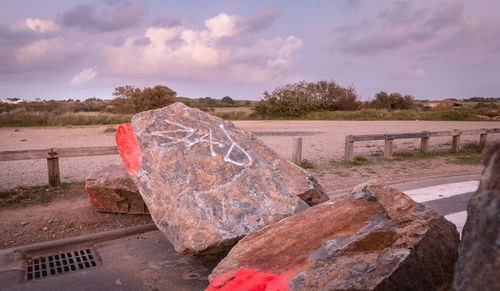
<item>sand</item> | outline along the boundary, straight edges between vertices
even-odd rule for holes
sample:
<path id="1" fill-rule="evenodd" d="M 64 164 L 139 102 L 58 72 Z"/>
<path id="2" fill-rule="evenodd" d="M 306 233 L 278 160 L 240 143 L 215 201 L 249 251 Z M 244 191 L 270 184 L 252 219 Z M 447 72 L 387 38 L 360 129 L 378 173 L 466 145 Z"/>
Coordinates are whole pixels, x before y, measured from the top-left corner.
<path id="1" fill-rule="evenodd" d="M 236 125 L 247 130 L 257 132 L 265 135 L 259 135 L 263 142 L 287 160 L 291 157 L 293 136 L 303 136 L 303 158 L 316 163 L 329 160 L 343 158 L 345 138 L 346 135 L 393 133 L 461 129 L 500 128 L 500 122 L 481 122 L 445 121 L 441 122 L 427 121 L 234 121 Z M 115 145 L 114 138 L 114 133 L 105 131 L 110 126 L 84 126 L 80 127 L 0 128 L 0 151 L 74 147 L 109 146 Z M 21 161 L 0 162 L 0 189 L 10 189 L 21 185 L 26 186 L 40 185 L 48 183 L 46 159 Z M 93 171 L 111 163 L 121 163 L 119 156 L 105 156 L 70 158 L 60 158 L 61 182 L 69 182 L 82 181 Z M 355 154 L 369 155 L 383 150 L 384 141 L 371 141 L 367 142 L 355 142 Z M 420 139 L 394 140 L 395 150 L 419 148 Z M 445 149 L 450 147 L 452 137 L 430 138 L 430 149 Z M 478 142 L 480 136 L 462 136 L 461 143 Z M 500 141 L 500 134 L 493 134 L 488 136 L 488 142 Z"/>

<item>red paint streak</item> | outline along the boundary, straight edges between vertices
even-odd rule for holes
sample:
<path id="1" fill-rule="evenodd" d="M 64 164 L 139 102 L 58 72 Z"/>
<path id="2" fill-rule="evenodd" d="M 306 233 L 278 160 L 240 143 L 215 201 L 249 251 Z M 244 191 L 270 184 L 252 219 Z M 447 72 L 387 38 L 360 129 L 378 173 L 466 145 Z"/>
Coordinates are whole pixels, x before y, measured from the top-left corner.
<path id="1" fill-rule="evenodd" d="M 248 268 L 240 268 L 240 269 L 232 273 L 223 274 L 210 281 L 210 284 L 205 291 L 231 291 L 235 290 L 244 291 L 288 291 L 287 283 L 288 279 L 286 275 L 284 274 L 277 275 L 277 274 L 262 272 Z"/>
<path id="2" fill-rule="evenodd" d="M 132 129 L 131 124 L 127 123 L 118 126 L 117 132 L 115 138 L 116 143 L 122 160 L 128 172 L 133 174 L 137 173 L 140 166 L 141 161 L 141 157 L 140 150 L 137 140 Z"/>

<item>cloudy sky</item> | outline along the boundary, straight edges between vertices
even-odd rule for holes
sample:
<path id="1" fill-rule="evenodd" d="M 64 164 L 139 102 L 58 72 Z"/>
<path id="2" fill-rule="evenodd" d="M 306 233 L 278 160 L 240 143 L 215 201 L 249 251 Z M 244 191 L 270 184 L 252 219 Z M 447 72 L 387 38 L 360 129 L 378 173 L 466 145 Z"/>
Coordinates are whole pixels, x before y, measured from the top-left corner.
<path id="1" fill-rule="evenodd" d="M 478 96 L 500 96 L 500 2 L 496 0 L 456 1 L 439 0 L 395 1 L 344 0 L 340 1 L 227 1 L 95 0 L 1 0 L 0 21 L 0 98 L 85 99 L 91 97 L 110 98 L 115 87 L 128 84 L 140 87 L 162 84 L 174 89 L 179 96 L 220 98 L 227 95 L 237 99 L 259 99 L 264 91 L 291 82 L 300 81 L 334 80 L 342 85 L 354 85 L 362 99 L 371 98 L 378 91 L 396 91 L 423 99 L 460 98 Z"/>

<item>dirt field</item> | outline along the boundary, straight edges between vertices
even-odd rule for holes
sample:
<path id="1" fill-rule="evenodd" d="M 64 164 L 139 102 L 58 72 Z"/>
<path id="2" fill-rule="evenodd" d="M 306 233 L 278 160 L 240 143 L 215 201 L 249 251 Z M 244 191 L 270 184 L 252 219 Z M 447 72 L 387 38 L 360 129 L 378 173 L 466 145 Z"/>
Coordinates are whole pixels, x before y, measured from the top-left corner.
<path id="1" fill-rule="evenodd" d="M 266 135 L 260 137 L 265 143 L 283 157 L 288 159 L 292 156 L 292 136 L 303 136 L 303 158 L 317 164 L 334 159 L 340 160 L 343 156 L 345 135 L 412 132 L 438 130 L 491 128 L 500 127 L 500 122 L 444 122 L 422 121 L 235 121 L 236 125 L 244 129 L 261 133 Z M 107 146 L 115 145 L 113 132 L 105 131 L 110 126 L 88 126 L 84 127 L 34 128 L 0 128 L 0 151 L 15 150 L 41 149 L 55 147 L 74 147 Z M 47 183 L 47 168 L 45 160 L 31 160 L 27 161 L 18 161 L 0 162 L 0 189 L 9 189 L 21 185 L 41 185 Z M 83 181 L 90 172 L 109 164 L 121 162 L 118 156 L 100 156 L 96 157 L 67 158 L 60 159 L 61 178 L 62 182 Z M 380 153 L 383 149 L 384 141 L 373 141 L 371 142 L 356 142 L 355 147 L 355 155 L 360 154 L 366 155 Z M 419 139 L 394 140 L 395 150 L 417 148 L 419 144 Z M 430 138 L 430 145 L 431 149 L 450 147 L 451 137 Z M 462 136 L 462 143 L 478 142 L 479 136 Z M 488 137 L 489 141 L 500 140 L 500 133 Z"/>
<path id="2" fill-rule="evenodd" d="M 377 122 L 323 121 L 236 121 L 237 126 L 248 130 L 258 132 L 261 139 L 283 157 L 289 158 L 291 154 L 291 142 L 293 136 L 304 136 L 304 158 L 312 162 L 314 168 L 308 169 L 319 181 L 328 193 L 353 186 L 370 179 L 386 182 L 420 177 L 480 173 L 482 168 L 478 160 L 479 155 L 446 155 L 429 158 L 386 160 L 371 156 L 383 150 L 383 141 L 356 143 L 355 154 L 371 155 L 367 164 L 353 165 L 343 163 L 344 137 L 348 134 L 390 133 L 429 130 L 467 129 L 500 127 L 500 122 L 409 122 L 385 121 Z M 103 231 L 151 222 L 150 215 L 131 215 L 99 213 L 90 204 L 82 182 L 91 171 L 113 162 L 120 163 L 119 156 L 102 156 L 100 157 L 70 158 L 60 159 L 61 175 L 64 182 L 79 181 L 78 183 L 67 185 L 60 189 L 42 188 L 37 190 L 31 198 L 7 205 L 0 205 L 0 249 L 21 245 Z M 77 147 L 114 145 L 114 134 L 106 130 L 109 126 L 92 126 L 86 127 L 0 129 L 0 151 L 7 150 L 37 149 L 55 147 Z M 19 185 L 47 184 L 46 160 L 30 161 L 0 162 L 0 188 L 12 188 Z M 419 140 L 395 140 L 396 151 L 411 151 L 419 146 Z M 450 138 L 431 139 L 431 149 L 450 147 Z M 462 143 L 477 142 L 478 136 L 464 136 Z M 489 141 L 500 140 L 500 134 L 487 137 Z M 472 163 L 466 162 L 468 158 L 472 158 Z"/>

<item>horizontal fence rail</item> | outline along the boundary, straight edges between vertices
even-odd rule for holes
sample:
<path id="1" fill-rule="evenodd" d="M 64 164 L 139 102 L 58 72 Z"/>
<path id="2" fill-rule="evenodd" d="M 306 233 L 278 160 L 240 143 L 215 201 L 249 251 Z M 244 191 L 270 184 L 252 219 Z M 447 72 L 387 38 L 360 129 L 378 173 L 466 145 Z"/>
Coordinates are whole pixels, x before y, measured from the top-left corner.
<path id="1" fill-rule="evenodd" d="M 44 159 L 50 157 L 65 157 L 63 158 L 72 157 L 92 156 L 105 155 L 114 155 L 118 154 L 118 150 L 116 146 L 108 146 L 104 147 L 89 147 L 67 148 L 61 148 L 41 149 L 31 150 L 9 151 L 0 151 L 0 161 L 28 160 L 37 159 Z"/>
<path id="2" fill-rule="evenodd" d="M 491 129 L 458 130 L 438 131 L 427 131 L 412 133 L 377 134 L 365 135 L 347 135 L 345 138 L 345 160 L 350 161 L 354 159 L 354 142 L 357 141 L 385 140 L 384 158 L 391 158 L 393 153 L 393 140 L 398 139 L 421 138 L 421 152 L 426 152 L 428 149 L 429 141 L 430 137 L 435 137 L 452 136 L 452 150 L 458 152 L 460 148 L 460 135 L 474 135 L 479 134 L 480 136 L 479 144 L 482 149 L 485 146 L 487 141 L 487 135 L 490 133 L 500 133 L 500 128 L 493 128 Z"/>
<path id="3" fill-rule="evenodd" d="M 49 184 L 53 187 L 60 187 L 60 181 L 59 158 L 79 157 L 88 156 L 113 155 L 119 154 L 118 150 L 116 146 L 108 146 L 104 147 L 89 147 L 67 148 L 59 148 L 41 149 L 31 150 L 9 151 L 0 151 L 0 161 L 32 160 L 35 159 L 47 159 L 47 163 Z"/>
<path id="4" fill-rule="evenodd" d="M 500 128 L 494 128 L 492 129 L 462 130 L 436 131 L 427 131 L 412 133 L 379 134 L 363 135 L 347 135 L 345 138 L 345 160 L 353 160 L 354 154 L 354 141 L 385 140 L 385 146 L 384 157 L 391 158 L 393 151 L 393 140 L 398 139 L 421 138 L 421 152 L 427 152 L 430 137 L 435 137 L 452 136 L 452 151 L 460 151 L 460 135 L 471 135 L 480 134 L 479 144 L 482 149 L 487 143 L 487 135 L 491 133 L 500 133 Z M 47 159 L 49 184 L 54 187 L 60 186 L 59 158 L 81 157 L 88 156 L 115 155 L 119 154 L 118 150 L 116 146 L 105 146 L 101 147 L 56 148 L 30 150 L 8 151 L 0 151 L 0 162 L 5 161 L 30 160 L 37 159 Z M 300 165 L 302 161 L 302 137 L 293 137 L 293 146 L 292 161 Z M 301 132 L 292 132 L 284 134 L 277 134 L 272 131 L 270 135 L 292 136 L 301 134 L 306 135 Z M 256 134 L 259 135 L 268 135 L 266 134 Z"/>

